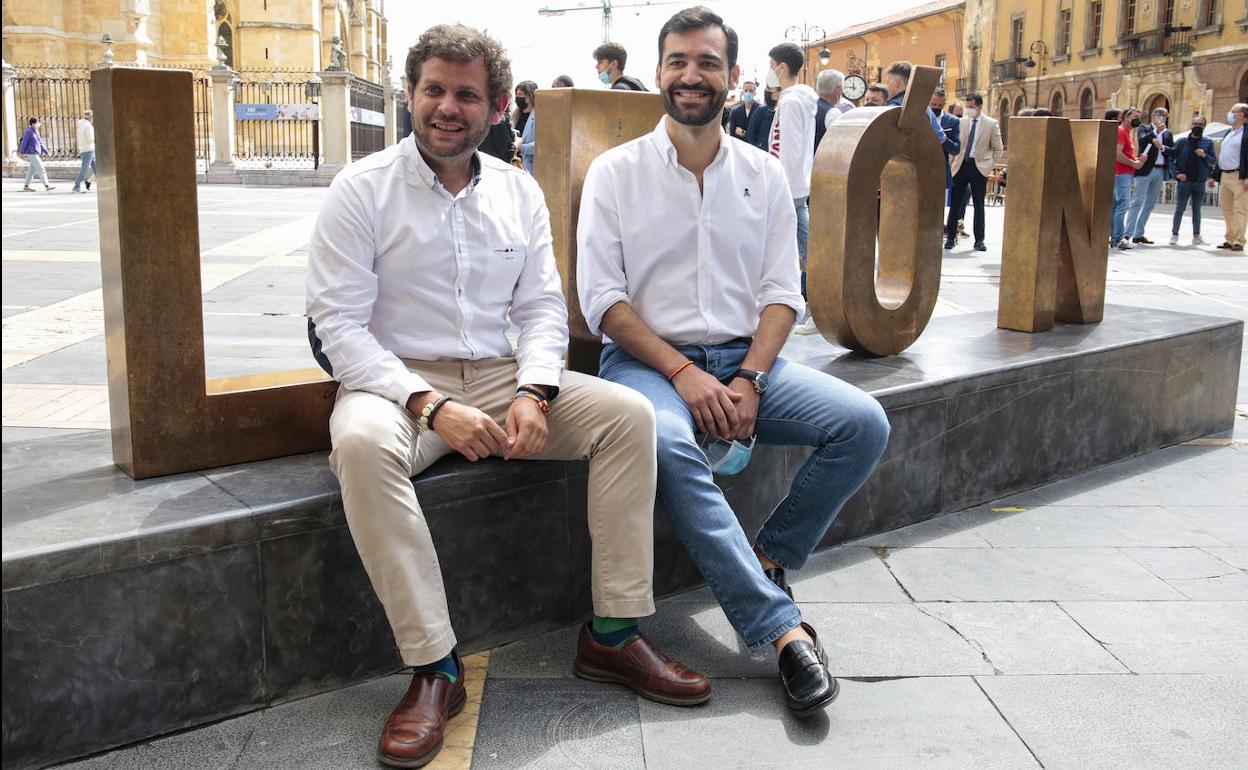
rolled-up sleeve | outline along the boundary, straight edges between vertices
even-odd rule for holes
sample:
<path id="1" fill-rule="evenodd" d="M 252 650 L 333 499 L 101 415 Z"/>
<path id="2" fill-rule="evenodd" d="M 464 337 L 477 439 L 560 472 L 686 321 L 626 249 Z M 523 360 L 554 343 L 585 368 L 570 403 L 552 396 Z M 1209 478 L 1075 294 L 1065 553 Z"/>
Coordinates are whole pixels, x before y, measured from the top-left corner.
<path id="1" fill-rule="evenodd" d="M 596 335 L 602 335 L 601 322 L 607 311 L 618 302 L 628 302 L 627 281 L 624 267 L 620 215 L 610 178 L 610 169 L 596 160 L 587 172 L 582 191 L 577 230 L 577 286 L 581 310 L 590 331 Z"/>
<path id="2" fill-rule="evenodd" d="M 553 250 L 549 213 L 536 182 L 526 178 L 526 186 L 532 188 L 532 199 L 535 203 L 525 263 L 513 294 L 511 319 L 520 329 L 516 347 L 517 365 L 517 384 L 529 384 L 559 386 L 568 342 L 567 309 Z"/>
<path id="3" fill-rule="evenodd" d="M 799 258 L 796 236 L 797 230 L 797 217 L 786 176 L 779 162 L 767 162 L 766 176 L 768 192 L 767 232 L 758 298 L 758 312 L 770 305 L 784 305 L 793 309 L 799 318 L 804 314 L 806 305 L 801 293 Z"/>
<path id="4" fill-rule="evenodd" d="M 334 378 L 347 388 L 375 393 L 405 406 L 411 394 L 432 389 L 424 379 L 408 370 L 396 355 L 383 348 L 368 328 L 378 294 L 378 278 L 374 272 L 375 244 L 372 213 L 348 178 L 340 175 L 333 183 L 319 215 L 310 240 L 306 292 L 306 313 L 315 326 L 315 333 L 332 367 Z"/>

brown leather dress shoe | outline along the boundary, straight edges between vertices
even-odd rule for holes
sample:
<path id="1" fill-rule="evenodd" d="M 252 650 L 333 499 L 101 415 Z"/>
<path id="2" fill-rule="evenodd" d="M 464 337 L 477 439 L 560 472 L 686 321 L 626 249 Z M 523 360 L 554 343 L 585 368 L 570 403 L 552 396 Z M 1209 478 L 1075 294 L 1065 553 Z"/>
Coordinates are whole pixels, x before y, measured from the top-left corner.
<path id="1" fill-rule="evenodd" d="M 391 713 L 384 724 L 378 745 L 377 758 L 383 764 L 391 767 L 408 768 L 420 767 L 432 761 L 441 750 L 447 721 L 462 710 L 466 702 L 463 668 L 461 664 L 461 674 L 454 684 L 445 675 L 425 673 L 415 675 L 403 699 Z"/>
<path id="2" fill-rule="evenodd" d="M 636 635 L 620 648 L 607 647 L 594 641 L 588 625 L 582 627 L 573 669 L 575 675 L 586 680 L 622 684 L 648 700 L 675 706 L 689 706 L 703 704 L 710 696 L 710 682 L 706 677 L 669 658 L 641 634 Z"/>

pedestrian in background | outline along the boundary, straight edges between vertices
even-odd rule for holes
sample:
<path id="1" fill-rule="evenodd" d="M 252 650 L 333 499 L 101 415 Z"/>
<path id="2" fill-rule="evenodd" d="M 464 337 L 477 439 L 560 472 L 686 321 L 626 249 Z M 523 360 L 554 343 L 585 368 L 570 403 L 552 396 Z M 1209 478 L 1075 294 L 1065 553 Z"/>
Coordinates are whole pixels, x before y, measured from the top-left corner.
<path id="1" fill-rule="evenodd" d="M 520 153 L 524 167 L 530 174 L 535 174 L 536 130 L 535 95 L 537 87 L 533 81 L 526 80 L 516 85 L 517 106 L 526 111 L 527 115 L 520 137 Z"/>
<path id="2" fill-rule="evenodd" d="M 1206 184 L 1215 166 L 1216 154 L 1212 140 L 1202 136 L 1206 125 L 1206 118 L 1197 115 L 1192 121 L 1188 136 L 1178 139 L 1169 153 L 1169 166 L 1174 171 L 1176 183 L 1175 209 L 1172 226 L 1171 246 L 1178 245 L 1179 233 L 1186 205 L 1190 200 L 1192 213 L 1193 247 L 1204 243 L 1200 236 L 1201 224 L 1201 214 Z"/>
<path id="3" fill-rule="evenodd" d="M 481 151 L 508 163 L 512 163 L 516 156 L 516 135 L 505 111 L 497 123 L 492 124 L 478 148 Z"/>
<path id="4" fill-rule="evenodd" d="M 81 167 L 72 189 L 74 193 L 89 191 L 91 187 L 91 179 L 95 174 L 95 133 L 93 125 L 93 111 L 85 110 L 82 117 L 77 121 L 76 130 L 77 147 L 81 160 Z M 84 183 L 86 190 L 80 189 Z"/>
<path id="5" fill-rule="evenodd" d="M 1126 224 L 1126 217 L 1130 201 L 1135 172 L 1143 165 L 1143 160 L 1137 158 L 1135 129 L 1139 128 L 1141 111 L 1133 107 L 1128 107 L 1119 117 L 1115 156 L 1115 175 L 1113 197 L 1113 210 L 1111 230 L 1111 247 L 1129 251 L 1132 248 L 1127 237 Z"/>
<path id="6" fill-rule="evenodd" d="M 843 88 L 844 74 L 837 70 L 829 69 L 819 73 L 816 83 L 818 98 L 815 126 L 815 148 L 817 149 L 827 129 L 843 114 L 854 108 L 853 103 L 843 97 Z"/>
<path id="7" fill-rule="evenodd" d="M 645 86 L 637 79 L 623 74 L 628 56 L 626 50 L 620 43 L 606 42 L 596 48 L 593 53 L 600 82 L 614 90 L 646 91 Z"/>
<path id="8" fill-rule="evenodd" d="M 524 81 L 516 86 L 514 93 L 514 101 L 516 109 L 513 119 L 516 136 L 522 136 L 534 105 L 534 93 L 537 85 L 531 81 Z M 520 86 L 532 85 L 532 90 L 524 91 Z"/>
<path id="9" fill-rule="evenodd" d="M 763 104 L 755 109 L 749 117 L 746 140 L 750 144 L 765 152 L 768 151 L 768 144 L 780 88 L 764 88 Z"/>
<path id="10" fill-rule="evenodd" d="M 742 84 L 739 102 L 732 110 L 730 114 L 727 129 L 730 135 L 743 141 L 747 141 L 750 118 L 760 107 L 756 102 L 757 84 L 752 81 L 746 81 Z"/>
<path id="11" fill-rule="evenodd" d="M 562 88 L 566 87 L 570 88 L 575 86 L 571 77 L 567 75 L 561 75 L 556 77 L 552 83 L 552 88 Z"/>
<path id="12" fill-rule="evenodd" d="M 35 191 L 30 185 L 34 175 L 39 174 L 46 192 L 56 188 L 49 183 L 46 171 L 42 162 L 42 156 L 50 154 L 38 131 L 40 123 L 39 118 L 31 117 L 20 141 L 18 151 L 28 162 L 23 191 Z"/>
<path id="13" fill-rule="evenodd" d="M 959 123 L 959 135 L 960 153 L 953 158 L 951 167 L 952 183 L 949 212 L 946 221 L 944 249 L 952 249 L 955 243 L 959 220 L 964 216 L 966 198 L 968 193 L 974 204 L 974 251 L 985 251 L 986 218 L 985 201 L 988 180 L 995 175 L 995 168 L 1004 150 L 999 125 L 995 119 L 982 114 L 983 96 L 971 93 L 966 99 L 966 115 Z"/>
<path id="14" fill-rule="evenodd" d="M 888 100 L 888 89 L 884 84 L 876 83 L 869 86 L 862 106 L 887 106 Z"/>
<path id="15" fill-rule="evenodd" d="M 952 184 L 951 161 L 961 152 L 960 133 L 960 120 L 954 116 L 944 112 L 947 95 L 945 89 L 939 87 L 934 91 L 928 107 L 935 113 L 945 137 L 942 147 L 944 154 L 946 169 L 946 205 L 950 204 Z"/>
<path id="16" fill-rule="evenodd" d="M 1220 196 L 1225 223 L 1225 240 L 1218 248 L 1243 253 L 1245 242 L 1245 230 L 1248 225 L 1248 142 L 1244 142 L 1245 124 L 1248 120 L 1248 104 L 1237 102 L 1226 116 L 1233 129 L 1223 138 L 1218 154 L 1217 173 L 1221 189 Z"/>
<path id="17" fill-rule="evenodd" d="M 1173 133 L 1166 127 L 1168 112 L 1163 108 L 1157 108 L 1152 112 L 1150 124 L 1139 128 L 1137 132 L 1137 146 L 1144 149 L 1141 155 L 1142 165 L 1135 173 L 1134 186 L 1127 217 L 1126 234 L 1131 236 L 1132 243 L 1150 245 L 1154 243 L 1144 235 L 1145 226 L 1161 191 L 1167 172 L 1166 154 L 1171 151 L 1174 145 Z"/>

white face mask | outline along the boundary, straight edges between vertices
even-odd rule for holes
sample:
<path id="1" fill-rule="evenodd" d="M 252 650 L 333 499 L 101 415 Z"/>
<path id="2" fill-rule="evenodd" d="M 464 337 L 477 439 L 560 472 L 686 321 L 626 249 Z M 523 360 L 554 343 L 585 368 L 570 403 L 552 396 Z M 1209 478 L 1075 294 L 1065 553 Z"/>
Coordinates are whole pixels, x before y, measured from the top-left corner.
<path id="1" fill-rule="evenodd" d="M 966 117 L 970 119 L 974 119 L 978 117 L 979 113 L 978 109 L 969 107 L 964 110 Z"/>
<path id="2" fill-rule="evenodd" d="M 766 77 L 766 85 L 770 88 L 778 88 L 782 86 L 778 75 L 773 68 L 769 68 Z"/>

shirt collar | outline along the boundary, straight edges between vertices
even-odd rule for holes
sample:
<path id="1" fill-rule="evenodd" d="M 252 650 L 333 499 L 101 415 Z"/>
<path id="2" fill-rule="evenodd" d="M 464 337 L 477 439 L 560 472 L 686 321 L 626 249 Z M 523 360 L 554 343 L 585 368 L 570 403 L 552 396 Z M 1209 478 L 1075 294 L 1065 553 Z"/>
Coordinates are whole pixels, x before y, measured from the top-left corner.
<path id="1" fill-rule="evenodd" d="M 414 132 L 403 141 L 403 150 L 423 184 L 433 190 L 445 190 L 440 180 L 421 154 L 416 144 Z M 483 167 L 479 151 L 475 151 L 470 160 L 473 172 L 472 178 L 468 186 L 462 194 L 468 194 L 472 192 L 481 180 Z"/>
<path id="2" fill-rule="evenodd" d="M 651 135 L 652 140 L 656 149 L 665 161 L 674 168 L 679 167 L 677 151 L 672 142 L 666 128 L 667 115 L 663 115 Z M 727 135 L 721 127 L 719 139 L 719 146 L 712 164 L 718 162 L 727 154 L 729 146 L 727 140 Z"/>

